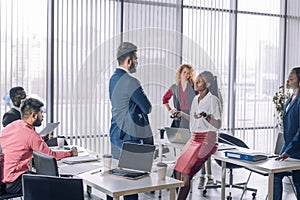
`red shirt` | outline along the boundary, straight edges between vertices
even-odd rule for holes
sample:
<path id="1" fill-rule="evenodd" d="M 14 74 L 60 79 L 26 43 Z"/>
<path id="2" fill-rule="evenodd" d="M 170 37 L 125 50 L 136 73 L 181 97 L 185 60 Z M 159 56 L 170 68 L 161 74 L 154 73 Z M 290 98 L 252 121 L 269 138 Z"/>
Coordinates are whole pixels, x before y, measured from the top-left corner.
<path id="1" fill-rule="evenodd" d="M 40 134 L 35 131 L 34 128 L 22 120 L 18 120 L 13 122 L 7 126 L 2 130 L 2 135 L 0 138 L 0 142 L 4 156 L 4 161 L 3 182 L 11 182 L 15 181 L 18 177 L 29 170 L 30 162 L 33 154 L 33 150 L 55 157 L 58 160 L 62 158 L 71 156 L 71 153 L 68 151 L 53 151 L 49 148 L 40 135 Z"/>
<path id="2" fill-rule="evenodd" d="M 180 108 L 178 109 L 183 110 L 189 110 L 190 106 L 190 105 L 187 104 L 186 91 L 187 90 L 183 91 L 183 89 L 181 85 L 179 86 L 180 100 Z M 169 103 L 169 101 L 173 95 L 172 88 L 169 88 L 168 90 L 163 97 L 162 102 L 164 104 Z"/>

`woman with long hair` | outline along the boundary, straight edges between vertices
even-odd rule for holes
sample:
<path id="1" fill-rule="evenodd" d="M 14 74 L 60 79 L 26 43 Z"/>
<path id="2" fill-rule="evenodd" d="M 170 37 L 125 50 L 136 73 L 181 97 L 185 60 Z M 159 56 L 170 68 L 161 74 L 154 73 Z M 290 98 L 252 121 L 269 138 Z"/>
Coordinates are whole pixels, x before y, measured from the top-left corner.
<path id="1" fill-rule="evenodd" d="M 300 86 L 300 67 L 294 67 L 290 72 L 288 78 L 286 82 L 286 88 L 291 91 L 291 95 L 286 102 L 284 106 L 283 120 L 284 134 L 284 144 L 281 150 L 280 155 L 276 160 L 284 160 L 290 157 L 296 159 L 300 159 L 300 130 L 299 126 L 300 118 L 300 94 L 299 90 Z M 276 173 L 274 176 L 274 190 L 273 194 L 274 196 L 274 200 L 282 200 L 282 195 L 283 187 L 282 180 L 286 173 L 285 172 L 281 173 Z M 300 170 L 293 170 L 292 173 L 293 182 L 296 190 L 296 195 L 298 200 L 300 199 Z"/>
<path id="2" fill-rule="evenodd" d="M 167 91 L 164 95 L 162 101 L 164 105 L 165 105 L 167 109 L 174 118 L 171 127 L 182 128 L 189 128 L 189 121 L 184 118 L 177 116 L 178 112 L 181 111 L 185 113 L 189 114 L 191 105 L 194 97 L 196 94 L 193 87 L 194 87 L 195 77 L 194 70 L 192 66 L 188 64 L 183 64 L 178 67 L 176 74 L 176 83 L 173 84 Z M 171 108 L 169 101 L 172 97 L 173 99 L 173 104 L 174 108 Z"/>
<path id="3" fill-rule="evenodd" d="M 185 114 L 184 112 L 180 112 L 180 116 L 190 120 L 190 129 L 192 133 L 192 137 L 187 143 L 178 159 L 174 169 L 175 178 L 184 181 L 184 186 L 179 190 L 178 199 L 182 200 L 186 199 L 190 189 L 190 182 L 193 176 L 200 170 L 202 166 L 217 149 L 218 148 L 217 137 L 217 131 L 221 126 L 221 117 L 222 107 L 219 98 L 218 86 L 216 77 L 210 71 L 204 71 L 198 75 L 195 84 L 195 90 L 199 92 L 199 95 L 195 96 L 192 103 L 190 115 Z"/>

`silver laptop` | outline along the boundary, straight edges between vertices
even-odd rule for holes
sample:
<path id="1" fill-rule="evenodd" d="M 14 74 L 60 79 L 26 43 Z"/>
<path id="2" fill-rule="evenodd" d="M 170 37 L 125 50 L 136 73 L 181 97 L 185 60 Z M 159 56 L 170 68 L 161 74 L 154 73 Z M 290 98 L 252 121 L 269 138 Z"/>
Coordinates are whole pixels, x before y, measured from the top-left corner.
<path id="1" fill-rule="evenodd" d="M 148 175 L 151 171 L 153 162 L 155 147 L 154 145 L 140 144 L 133 143 L 129 143 L 125 142 L 127 143 L 123 143 L 119 160 L 118 166 L 119 167 L 114 169 L 110 170 L 110 174 L 111 174 L 124 177 L 130 179 L 138 179 Z"/>
<path id="2" fill-rule="evenodd" d="M 165 129 L 168 139 L 171 143 L 186 144 L 189 139 L 190 139 L 191 135 L 189 129 L 179 128 L 165 127 Z"/>
<path id="3" fill-rule="evenodd" d="M 40 131 L 40 135 L 46 135 L 51 133 L 57 128 L 60 123 L 61 122 L 58 122 L 54 123 L 48 123 L 44 129 Z"/>

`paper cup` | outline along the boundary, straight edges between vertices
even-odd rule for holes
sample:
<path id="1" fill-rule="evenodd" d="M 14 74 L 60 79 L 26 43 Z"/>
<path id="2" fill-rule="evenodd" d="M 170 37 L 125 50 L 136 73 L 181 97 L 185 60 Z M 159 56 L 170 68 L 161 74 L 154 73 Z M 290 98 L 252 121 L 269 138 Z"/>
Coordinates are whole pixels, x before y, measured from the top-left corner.
<path id="1" fill-rule="evenodd" d="M 102 170 L 105 172 L 109 172 L 107 171 L 111 170 L 112 162 L 112 155 L 110 154 L 104 154 L 103 157 L 103 165 L 104 169 Z"/>
<path id="2" fill-rule="evenodd" d="M 165 180 L 166 178 L 167 164 L 165 163 L 159 162 L 157 165 L 158 169 L 157 172 L 158 176 L 158 180 Z"/>
<path id="3" fill-rule="evenodd" d="M 64 144 L 65 138 L 64 136 L 58 136 L 57 139 L 57 144 L 59 149 L 60 149 L 64 148 Z"/>

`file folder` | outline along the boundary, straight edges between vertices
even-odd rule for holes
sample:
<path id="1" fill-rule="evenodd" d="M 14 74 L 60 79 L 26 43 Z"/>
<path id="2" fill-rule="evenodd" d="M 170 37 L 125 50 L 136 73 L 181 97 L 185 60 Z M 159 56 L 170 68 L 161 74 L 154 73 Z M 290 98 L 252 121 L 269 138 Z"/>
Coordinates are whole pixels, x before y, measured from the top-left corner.
<path id="1" fill-rule="evenodd" d="M 243 160 L 248 161 L 254 162 L 264 160 L 265 160 L 269 157 L 266 154 L 257 152 L 251 152 L 235 151 L 226 151 L 225 154 L 226 157 L 231 158 Z"/>

